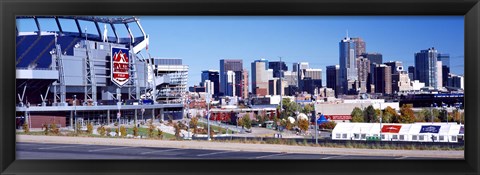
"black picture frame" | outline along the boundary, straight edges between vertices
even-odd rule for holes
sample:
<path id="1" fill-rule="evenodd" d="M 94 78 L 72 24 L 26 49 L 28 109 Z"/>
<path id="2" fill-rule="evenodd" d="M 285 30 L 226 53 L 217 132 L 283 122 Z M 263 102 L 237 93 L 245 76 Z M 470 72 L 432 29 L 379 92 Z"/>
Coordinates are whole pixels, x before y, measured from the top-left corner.
<path id="1" fill-rule="evenodd" d="M 183 174 L 364 174 L 478 174 L 480 168 L 478 130 L 479 103 L 480 97 L 478 93 L 480 78 L 479 65 L 480 53 L 480 5 L 477 0 L 322 0 L 206 0 L 202 1 L 186 0 L 89 0 L 85 1 L 77 0 L 42 0 L 38 1 L 26 0 L 9 1 L 1 0 L 0 5 L 1 20 L 0 27 L 1 46 L 0 51 L 0 113 L 0 174 Z M 466 113 L 465 160 L 310 160 L 190 160 L 73 160 L 69 161 L 59 160 L 15 160 L 15 130 L 14 126 L 15 104 L 15 15 L 137 15 L 292 15 L 465 15 L 465 103 Z"/>

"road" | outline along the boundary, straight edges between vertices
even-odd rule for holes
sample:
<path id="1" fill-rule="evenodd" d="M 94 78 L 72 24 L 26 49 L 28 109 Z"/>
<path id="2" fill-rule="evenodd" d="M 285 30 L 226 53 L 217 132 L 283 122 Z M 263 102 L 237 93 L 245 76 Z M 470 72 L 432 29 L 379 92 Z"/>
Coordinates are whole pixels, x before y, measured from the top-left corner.
<path id="1" fill-rule="evenodd" d="M 396 156 L 375 156 L 353 155 L 323 154 L 305 154 L 297 153 L 275 152 L 242 151 L 228 150 L 194 149 L 158 147 L 115 146 L 103 145 L 83 144 L 68 144 L 46 143 L 17 142 L 17 159 L 65 159 L 69 160 L 74 159 L 438 159 L 440 158 L 418 157 Z"/>

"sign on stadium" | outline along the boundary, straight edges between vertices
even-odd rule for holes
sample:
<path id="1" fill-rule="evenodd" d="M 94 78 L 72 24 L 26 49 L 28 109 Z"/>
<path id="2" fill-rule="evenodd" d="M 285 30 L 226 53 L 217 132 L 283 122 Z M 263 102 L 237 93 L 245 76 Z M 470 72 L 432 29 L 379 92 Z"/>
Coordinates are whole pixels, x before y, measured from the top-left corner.
<path id="1" fill-rule="evenodd" d="M 124 48 L 118 48 L 112 47 L 111 54 L 112 55 L 111 60 L 111 81 L 115 83 L 116 85 L 120 87 L 126 84 L 129 80 L 130 79 L 129 74 L 129 50 Z"/>

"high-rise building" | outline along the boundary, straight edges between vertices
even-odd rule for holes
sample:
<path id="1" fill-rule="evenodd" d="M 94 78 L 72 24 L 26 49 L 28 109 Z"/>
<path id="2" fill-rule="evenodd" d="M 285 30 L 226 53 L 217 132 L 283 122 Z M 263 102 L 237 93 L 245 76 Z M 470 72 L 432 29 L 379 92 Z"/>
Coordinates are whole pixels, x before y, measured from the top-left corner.
<path id="1" fill-rule="evenodd" d="M 340 81 L 343 87 L 346 87 L 346 89 L 343 89 L 343 92 L 339 92 L 339 94 L 353 94 L 357 93 L 358 83 L 358 72 L 356 63 L 356 59 L 357 53 L 363 52 L 365 51 L 356 50 L 366 46 L 357 46 L 361 39 L 353 39 L 348 37 L 348 36 L 341 40 L 339 44 L 339 48 L 340 76 Z"/>
<path id="2" fill-rule="evenodd" d="M 304 69 L 304 78 L 308 77 L 312 79 L 317 80 L 322 79 L 322 69 L 314 69 L 310 68 L 308 69 Z"/>
<path id="3" fill-rule="evenodd" d="M 333 89 L 335 93 L 335 95 L 336 97 L 339 90 L 340 92 L 340 88 L 341 88 L 339 80 L 340 80 L 339 75 L 339 70 L 340 66 L 338 65 L 330 65 L 332 66 L 327 66 L 326 75 L 326 81 L 327 87 Z"/>
<path id="4" fill-rule="evenodd" d="M 402 62 L 398 61 L 391 61 L 384 63 L 384 64 L 391 67 L 391 72 L 392 76 L 393 74 L 397 74 L 399 71 L 403 71 L 403 69 Z"/>
<path id="5" fill-rule="evenodd" d="M 220 85 L 219 76 L 219 71 L 217 70 L 205 70 L 203 72 L 202 70 L 201 81 L 202 86 L 208 79 L 212 84 L 213 82 L 213 91 L 210 92 L 216 97 L 219 95 L 219 83 Z"/>
<path id="6" fill-rule="evenodd" d="M 450 72 L 450 55 L 445 53 L 438 53 L 437 61 L 442 61 L 442 86 L 444 87 L 448 86 L 448 76 Z"/>
<path id="7" fill-rule="evenodd" d="M 409 77 L 411 81 L 416 80 L 415 71 L 416 73 L 415 68 L 414 66 L 410 66 L 409 65 L 408 70 Z"/>
<path id="8" fill-rule="evenodd" d="M 380 53 L 364 53 L 360 55 L 363 57 L 369 59 L 369 60 L 371 63 L 372 64 L 382 64 L 383 62 L 383 55 Z"/>
<path id="9" fill-rule="evenodd" d="M 437 84 L 436 89 L 442 89 L 443 87 L 443 77 L 442 79 L 443 74 L 442 65 L 442 61 L 436 61 L 436 69 L 437 67 L 436 74 L 436 78 L 435 76 Z"/>
<path id="10" fill-rule="evenodd" d="M 251 75 L 252 79 L 251 81 L 252 89 L 252 93 L 257 95 L 258 96 L 264 96 L 269 94 L 268 91 L 269 86 L 268 82 L 270 78 L 271 79 L 273 71 L 272 69 L 268 69 L 268 60 L 264 59 L 259 59 L 261 60 L 255 60 L 255 61 L 251 63 Z M 257 92 L 259 89 L 262 93 Z"/>
<path id="11" fill-rule="evenodd" d="M 429 48 L 426 50 L 421 50 L 420 52 L 416 53 L 415 54 L 415 70 L 416 68 L 415 78 L 419 80 L 420 82 L 424 82 L 426 87 L 432 87 L 436 89 L 438 89 L 437 79 L 437 71 L 440 69 L 437 69 L 437 63 L 438 53 L 436 49 L 432 47 L 433 48 Z"/>
<path id="12" fill-rule="evenodd" d="M 366 93 L 369 85 L 368 83 L 371 82 L 368 80 L 370 71 L 370 60 L 369 62 L 368 58 L 363 58 L 365 57 L 361 56 L 357 58 L 358 79 L 358 81 L 360 89 L 359 93 Z"/>
<path id="13" fill-rule="evenodd" d="M 243 72 L 242 87 L 242 95 L 241 97 L 245 99 L 248 98 L 249 91 L 248 88 L 248 70 L 244 69 Z"/>
<path id="14" fill-rule="evenodd" d="M 243 69 L 243 60 L 239 59 L 221 59 L 220 62 L 220 73 L 219 71 L 220 77 L 220 87 L 219 91 L 220 95 L 224 95 L 227 89 L 226 90 L 227 80 L 227 72 L 230 71 L 238 72 L 239 71 L 241 72 Z"/>
<path id="15" fill-rule="evenodd" d="M 302 81 L 305 76 L 305 69 L 308 69 L 309 67 L 309 63 L 307 62 L 300 62 L 296 64 L 297 78 L 297 85 L 298 89 L 302 90 L 303 89 L 303 85 L 301 79 Z"/>
<path id="16" fill-rule="evenodd" d="M 235 96 L 242 97 L 243 95 L 243 75 L 244 77 L 243 72 L 243 68 L 242 71 L 234 71 L 235 75 L 235 83 L 236 81 L 235 88 Z"/>
<path id="17" fill-rule="evenodd" d="M 303 86 L 304 84 L 302 91 L 306 92 L 310 94 L 315 95 L 316 90 L 317 90 L 322 87 L 322 80 L 320 79 L 313 79 L 309 77 L 305 77 L 302 81 Z"/>
<path id="18" fill-rule="evenodd" d="M 235 96 L 236 87 L 235 84 L 235 72 L 233 71 L 227 71 L 226 76 L 225 88 L 225 92 L 224 95 L 227 96 Z"/>
<path id="19" fill-rule="evenodd" d="M 280 78 L 273 78 L 269 80 L 269 95 L 285 95 L 285 90 L 287 86 L 288 86 L 286 81 L 284 79 L 281 83 L 280 80 Z"/>
<path id="20" fill-rule="evenodd" d="M 366 53 L 366 43 L 362 40 L 364 39 L 357 37 L 359 38 L 351 38 L 355 43 L 355 51 L 356 49 L 355 56 L 356 58 L 360 57 L 362 54 Z"/>
<path id="21" fill-rule="evenodd" d="M 280 61 L 270 61 L 272 62 L 268 62 L 268 68 L 273 70 L 273 77 L 277 77 L 276 78 L 280 77 L 280 73 L 288 70 L 288 68 L 286 64 L 284 63 L 286 62 Z"/>
<path id="22" fill-rule="evenodd" d="M 372 87 L 374 87 L 375 81 L 374 77 L 375 77 L 374 73 L 376 72 L 373 70 L 376 66 L 378 64 L 382 64 L 383 62 L 383 55 L 379 53 L 365 53 L 361 55 L 361 56 L 368 59 L 370 62 L 370 69 L 368 77 L 367 88 L 367 92 L 371 93 L 375 91 L 374 90 Z"/>
<path id="23" fill-rule="evenodd" d="M 375 92 L 378 93 L 388 94 L 392 94 L 392 84 L 391 67 L 384 64 L 380 64 L 375 67 Z"/>
<path id="24" fill-rule="evenodd" d="M 449 77 L 449 86 L 455 88 L 464 89 L 464 76 L 457 75 L 453 74 L 450 74 Z"/>
<path id="25" fill-rule="evenodd" d="M 400 71 L 395 74 L 392 75 L 392 82 L 396 82 L 397 83 L 392 83 L 392 89 L 393 93 L 403 92 L 411 90 L 411 84 L 410 80 L 409 75 L 406 71 Z"/>

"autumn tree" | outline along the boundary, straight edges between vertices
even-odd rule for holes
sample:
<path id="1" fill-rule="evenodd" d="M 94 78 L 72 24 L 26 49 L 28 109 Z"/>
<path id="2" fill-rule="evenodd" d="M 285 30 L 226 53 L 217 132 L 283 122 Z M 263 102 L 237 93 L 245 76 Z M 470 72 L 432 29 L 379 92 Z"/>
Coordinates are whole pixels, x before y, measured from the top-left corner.
<path id="1" fill-rule="evenodd" d="M 364 122 L 364 120 L 363 113 L 361 109 L 357 107 L 356 107 L 352 110 L 351 115 L 352 117 L 351 122 Z"/>
<path id="2" fill-rule="evenodd" d="M 309 125 L 309 121 L 305 119 L 300 119 L 298 122 L 298 127 L 304 132 L 306 132 L 308 129 Z"/>
<path id="3" fill-rule="evenodd" d="M 412 109 L 412 105 L 410 104 L 405 104 L 401 106 L 400 112 L 401 114 L 399 120 L 400 123 L 411 123 L 415 122 L 415 118 L 414 113 Z"/>
<path id="4" fill-rule="evenodd" d="M 193 119 L 192 117 L 189 123 L 189 127 L 192 128 L 193 128 L 193 133 L 196 133 L 197 128 L 198 124 L 198 119 L 197 117 L 193 117 Z"/>
<path id="5" fill-rule="evenodd" d="M 308 104 L 304 106 L 302 110 L 302 113 L 307 114 L 312 113 L 310 112 L 314 111 L 314 109 L 313 104 Z"/>
<path id="6" fill-rule="evenodd" d="M 398 118 L 399 116 L 396 111 L 396 110 L 389 106 L 388 105 L 385 109 L 385 113 L 384 111 L 382 117 L 382 122 L 385 123 L 394 123 L 398 122 Z"/>
<path id="7" fill-rule="evenodd" d="M 377 116 L 375 112 L 375 110 L 371 104 L 370 106 L 369 106 L 363 111 L 364 115 L 364 121 L 367 122 L 372 123 L 376 121 L 377 120 Z"/>
<path id="8" fill-rule="evenodd" d="M 243 118 L 242 116 L 242 120 L 241 118 L 244 127 L 248 129 L 250 129 L 252 125 L 252 123 L 250 117 L 251 116 L 244 116 Z"/>
<path id="9" fill-rule="evenodd" d="M 320 128 L 327 129 L 334 129 L 336 125 L 336 122 L 332 121 L 327 121 L 329 122 L 322 123 L 320 126 Z"/>

